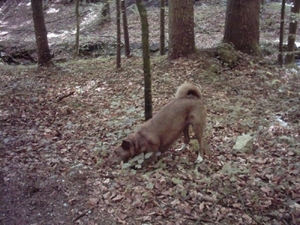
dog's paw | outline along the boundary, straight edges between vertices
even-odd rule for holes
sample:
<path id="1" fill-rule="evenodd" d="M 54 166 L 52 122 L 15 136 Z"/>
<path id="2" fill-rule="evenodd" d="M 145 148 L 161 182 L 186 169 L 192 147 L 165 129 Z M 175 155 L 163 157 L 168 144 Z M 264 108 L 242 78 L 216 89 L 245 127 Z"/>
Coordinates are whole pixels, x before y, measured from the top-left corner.
<path id="1" fill-rule="evenodd" d="M 175 151 L 181 151 L 186 149 L 187 148 L 187 144 L 183 143 L 181 147 L 182 148 L 175 149 Z"/>
<path id="2" fill-rule="evenodd" d="M 200 163 L 204 160 L 203 159 L 200 154 L 199 154 L 196 160 L 196 163 Z"/>

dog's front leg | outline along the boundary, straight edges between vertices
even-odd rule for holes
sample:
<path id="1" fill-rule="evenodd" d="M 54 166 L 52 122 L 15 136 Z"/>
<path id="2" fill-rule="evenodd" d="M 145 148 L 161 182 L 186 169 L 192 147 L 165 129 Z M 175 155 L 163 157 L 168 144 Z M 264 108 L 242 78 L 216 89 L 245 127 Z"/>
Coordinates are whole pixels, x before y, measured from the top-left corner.
<path id="1" fill-rule="evenodd" d="M 147 164 L 151 163 L 155 163 L 157 160 L 157 152 L 152 152 L 152 154 L 147 160 L 146 158 L 146 162 Z"/>
<path id="2" fill-rule="evenodd" d="M 181 151 L 186 149 L 187 148 L 187 144 L 185 143 L 183 143 L 180 148 L 175 149 L 175 151 Z"/>
<path id="3" fill-rule="evenodd" d="M 151 151 L 152 155 L 149 158 L 145 159 L 145 163 L 148 164 L 157 162 L 157 160 L 158 146 L 156 145 L 149 145 L 145 151 L 146 153 L 150 153 Z"/>

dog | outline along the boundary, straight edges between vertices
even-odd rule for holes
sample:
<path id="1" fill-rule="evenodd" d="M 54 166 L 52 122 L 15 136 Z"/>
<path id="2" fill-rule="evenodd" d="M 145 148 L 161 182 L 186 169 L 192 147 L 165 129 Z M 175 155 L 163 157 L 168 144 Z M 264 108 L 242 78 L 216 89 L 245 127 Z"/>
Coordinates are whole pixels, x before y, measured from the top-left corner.
<path id="1" fill-rule="evenodd" d="M 108 160 L 111 164 L 121 163 L 121 160 L 125 162 L 143 152 L 146 153 L 151 152 L 153 153 L 148 161 L 156 161 L 157 152 L 165 152 L 183 133 L 184 141 L 182 146 L 179 150 L 185 150 L 190 141 L 189 130 L 190 125 L 193 129 L 194 133 L 199 145 L 198 155 L 196 162 L 197 163 L 203 162 L 203 158 L 206 153 L 204 149 L 203 136 L 206 124 L 206 119 L 207 115 L 206 108 L 202 101 L 202 97 L 199 88 L 191 83 L 186 82 L 179 86 L 175 95 L 175 99 L 170 102 L 166 105 L 149 120 L 144 123 L 137 131 L 127 136 L 122 142 L 122 143 L 115 148 Z"/>

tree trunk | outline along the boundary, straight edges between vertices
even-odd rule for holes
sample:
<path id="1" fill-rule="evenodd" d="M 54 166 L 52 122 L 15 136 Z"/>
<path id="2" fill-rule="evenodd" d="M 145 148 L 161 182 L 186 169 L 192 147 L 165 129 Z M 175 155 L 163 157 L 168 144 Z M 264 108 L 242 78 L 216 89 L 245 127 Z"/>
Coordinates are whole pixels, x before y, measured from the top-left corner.
<path id="1" fill-rule="evenodd" d="M 103 5 L 101 10 L 101 14 L 102 18 L 104 21 L 108 21 L 110 18 L 110 9 L 109 0 L 103 0 Z"/>
<path id="2" fill-rule="evenodd" d="M 190 54 L 195 52 L 194 28 L 194 0 L 184 0 L 186 1 L 178 0 L 169 0 L 169 47 L 168 56 L 170 60 L 175 59 L 181 57 L 185 57 Z"/>
<path id="3" fill-rule="evenodd" d="M 128 57 L 130 56 L 130 51 L 129 36 L 127 20 L 126 9 L 126 5 L 125 0 L 121 0 L 121 6 L 123 22 L 124 37 L 125 49 L 125 56 Z"/>
<path id="4" fill-rule="evenodd" d="M 150 60 L 149 39 L 149 29 L 147 16 L 147 12 L 144 5 L 143 0 L 136 0 L 136 4 L 140 15 L 141 20 L 142 34 L 142 40 L 143 60 L 144 80 L 144 84 L 145 110 L 145 120 L 152 118 L 152 96 L 151 81 Z"/>
<path id="5" fill-rule="evenodd" d="M 236 49 L 248 54 L 258 55 L 261 56 L 259 45 L 259 24 L 260 0 L 244 0 L 240 1 L 234 0 L 228 0 L 227 3 L 225 25 L 225 29 L 223 42 L 227 43 L 232 44 Z"/>
<path id="6" fill-rule="evenodd" d="M 300 6 L 300 0 L 294 0 L 294 4 L 292 8 L 291 9 L 291 14 L 289 28 L 288 43 L 287 50 L 287 54 L 285 58 L 285 64 L 294 64 L 295 62 L 295 51 L 294 53 L 295 47 L 295 42 L 296 38 L 297 26 L 299 18 Z"/>
<path id="7" fill-rule="evenodd" d="M 278 62 L 281 67 L 283 64 L 283 55 L 282 57 L 283 49 L 283 43 L 284 29 L 284 25 L 285 9 L 285 2 L 287 1 L 283 0 L 282 0 L 281 13 L 280 30 L 280 34 L 279 47 Z"/>
<path id="8" fill-rule="evenodd" d="M 76 36 L 75 45 L 75 49 L 73 57 L 73 59 L 76 59 L 78 55 L 79 51 L 79 43 L 80 27 L 79 12 L 79 0 L 76 0 L 75 10 L 76 18 Z"/>
<path id="9" fill-rule="evenodd" d="M 116 67 L 117 69 L 121 68 L 121 33 L 120 16 L 120 0 L 116 0 L 116 15 L 117 31 L 117 46 L 116 63 Z"/>
<path id="10" fill-rule="evenodd" d="M 50 50 L 48 45 L 47 32 L 45 24 L 44 16 L 42 6 L 42 1 L 40 0 L 31 0 L 32 13 L 33 17 L 34 26 L 36 41 L 38 56 L 38 66 L 49 66 L 51 63 L 51 59 Z"/>
<path id="11" fill-rule="evenodd" d="M 165 53 L 165 0 L 160 0 L 160 55 L 164 55 Z"/>

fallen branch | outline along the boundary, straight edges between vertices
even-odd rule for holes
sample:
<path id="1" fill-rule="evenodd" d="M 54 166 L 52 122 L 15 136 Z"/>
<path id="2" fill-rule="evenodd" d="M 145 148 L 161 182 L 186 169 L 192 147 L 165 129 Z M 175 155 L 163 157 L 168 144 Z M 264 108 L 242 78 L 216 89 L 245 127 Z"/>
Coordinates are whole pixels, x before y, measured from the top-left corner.
<path id="1" fill-rule="evenodd" d="M 227 197 L 232 194 L 236 192 L 237 192 L 237 193 L 245 211 L 257 224 L 260 224 L 260 222 L 253 216 L 249 213 L 244 203 L 243 199 L 242 199 L 239 191 L 238 188 L 235 189 L 226 194 L 216 201 L 215 202 L 210 208 L 203 213 L 195 223 L 195 225 L 200 223 L 200 222 L 204 220 L 206 221 L 208 219 L 204 219 L 205 216 L 208 211 L 213 209 L 219 202 Z M 250 185 L 247 185 L 240 189 L 242 190 L 248 187 Z"/>
<path id="2" fill-rule="evenodd" d="M 73 221 L 74 222 L 75 222 L 81 218 L 86 215 L 90 212 L 97 207 L 98 207 L 99 199 L 97 203 L 97 204 L 89 209 L 78 215 Z"/>
<path id="3" fill-rule="evenodd" d="M 101 178 L 108 178 L 114 180 L 116 177 L 112 175 L 100 175 Z"/>
<path id="4" fill-rule="evenodd" d="M 74 94 L 76 92 L 72 91 L 71 92 L 62 96 L 58 97 L 57 102 L 59 102 L 65 98 L 66 98 Z"/>
<path id="5" fill-rule="evenodd" d="M 244 210 L 248 215 L 249 216 L 258 224 L 260 224 L 260 220 L 259 222 L 247 209 L 246 204 L 245 206 L 244 201 L 241 195 L 239 190 L 237 189 L 239 188 L 236 188 L 238 196 L 239 199 L 243 206 Z"/>
<path id="6" fill-rule="evenodd" d="M 199 218 L 195 223 L 195 225 L 200 223 L 200 221 L 202 221 L 204 216 L 205 216 L 207 211 L 212 210 L 218 203 L 229 195 L 234 194 L 232 193 L 236 192 L 236 189 L 226 194 L 219 199 L 207 210 L 206 209 L 206 213 L 205 211 L 201 217 L 199 217 Z"/>

